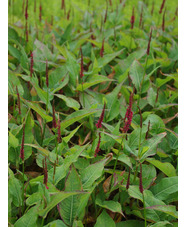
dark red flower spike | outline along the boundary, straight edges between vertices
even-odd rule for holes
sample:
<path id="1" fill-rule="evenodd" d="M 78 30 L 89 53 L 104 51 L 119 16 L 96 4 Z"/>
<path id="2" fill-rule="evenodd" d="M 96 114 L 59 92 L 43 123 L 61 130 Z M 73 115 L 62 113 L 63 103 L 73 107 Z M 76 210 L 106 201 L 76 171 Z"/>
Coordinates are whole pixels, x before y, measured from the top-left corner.
<path id="1" fill-rule="evenodd" d="M 104 40 L 103 38 L 102 45 L 100 52 L 100 57 L 103 57 L 104 51 L 104 42 L 105 38 Z"/>
<path id="2" fill-rule="evenodd" d="M 96 125 L 97 128 L 101 128 L 102 126 L 102 124 L 104 116 L 105 111 L 106 103 L 104 103 L 104 106 L 100 117 L 97 124 Z"/>
<path id="3" fill-rule="evenodd" d="M 126 189 L 128 190 L 130 183 L 130 166 L 129 168 L 128 179 L 127 180 Z"/>
<path id="4" fill-rule="evenodd" d="M 133 9 L 131 19 L 130 23 L 131 21 L 131 29 L 133 29 L 135 20 L 134 10 L 134 6 Z"/>
<path id="5" fill-rule="evenodd" d="M 56 128 L 57 126 L 56 122 L 55 113 L 54 100 L 53 101 L 53 106 L 52 104 L 53 114 L 53 123 L 52 121 L 53 128 Z"/>
<path id="6" fill-rule="evenodd" d="M 151 30 L 150 35 L 147 48 L 147 55 L 149 55 L 150 51 L 150 46 L 152 35 L 152 27 Z"/>
<path id="7" fill-rule="evenodd" d="M 161 14 L 164 7 L 165 3 L 166 0 L 163 0 L 159 11 L 159 14 Z"/>
<path id="8" fill-rule="evenodd" d="M 126 133 L 128 131 L 129 127 L 131 124 L 133 115 L 132 108 L 133 94 L 132 92 L 129 99 L 129 105 L 126 112 L 124 119 L 124 125 L 123 132 Z M 127 122 L 126 120 L 127 118 Z"/>
<path id="9" fill-rule="evenodd" d="M 99 152 L 100 148 L 101 138 L 101 133 L 99 131 L 99 138 L 97 146 L 95 152 L 94 157 L 96 157 Z"/>

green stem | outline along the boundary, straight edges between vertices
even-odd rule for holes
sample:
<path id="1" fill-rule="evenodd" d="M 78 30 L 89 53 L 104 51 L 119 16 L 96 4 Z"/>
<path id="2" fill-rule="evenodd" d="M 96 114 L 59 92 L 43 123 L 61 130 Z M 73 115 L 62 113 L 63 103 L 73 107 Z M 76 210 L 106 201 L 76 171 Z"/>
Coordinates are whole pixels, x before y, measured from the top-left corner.
<path id="1" fill-rule="evenodd" d="M 121 150 L 124 138 L 124 137 L 123 135 L 122 139 L 119 150 L 118 151 L 117 156 L 115 161 L 113 173 L 111 178 L 110 187 L 110 192 L 111 190 L 113 180 L 113 176 L 114 176 L 117 164 L 119 156 L 119 154 Z"/>
<path id="2" fill-rule="evenodd" d="M 148 54 L 145 61 L 145 67 L 142 80 L 140 86 L 139 96 L 138 99 L 137 104 L 139 107 L 139 102 L 141 97 L 142 89 L 143 84 L 146 72 L 147 65 L 148 61 Z"/>
<path id="3" fill-rule="evenodd" d="M 22 189 L 22 216 L 24 212 L 24 162 L 23 160 L 22 167 L 23 179 L 23 183 L 22 181 L 23 184 Z"/>
<path id="4" fill-rule="evenodd" d="M 83 101 L 83 106 L 85 109 L 85 103 L 84 94 L 83 81 L 83 77 L 82 79 L 82 85 L 81 83 L 82 87 L 82 91 Z"/>
<path id="5" fill-rule="evenodd" d="M 146 208 L 145 203 L 144 192 L 143 194 L 143 199 L 144 213 L 145 223 L 145 227 L 147 227 L 146 213 Z"/>

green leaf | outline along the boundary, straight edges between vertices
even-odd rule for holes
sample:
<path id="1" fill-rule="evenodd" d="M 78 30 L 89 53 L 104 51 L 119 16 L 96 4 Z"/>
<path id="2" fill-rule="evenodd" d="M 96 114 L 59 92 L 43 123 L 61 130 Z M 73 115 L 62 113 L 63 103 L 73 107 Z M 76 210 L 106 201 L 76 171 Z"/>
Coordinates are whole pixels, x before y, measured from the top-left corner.
<path id="1" fill-rule="evenodd" d="M 114 221 L 113 220 L 107 213 L 104 209 L 103 211 L 99 216 L 97 219 L 96 224 L 95 223 L 94 227 L 109 227 L 107 226 L 111 227 L 115 227 L 116 226 Z"/>
<path id="2" fill-rule="evenodd" d="M 116 224 L 116 227 L 144 227 L 144 222 L 143 221 L 135 220 L 129 220 L 121 222 L 120 222 Z"/>
<path id="3" fill-rule="evenodd" d="M 18 219 L 14 225 L 14 227 L 33 227 L 37 226 L 36 222 L 38 217 L 38 213 L 37 208 L 38 210 L 38 205 L 35 206 L 29 209 L 27 213 L 22 216 L 22 217 Z"/>
<path id="4" fill-rule="evenodd" d="M 152 187 L 151 186 L 151 191 L 152 191 L 155 197 L 161 200 L 166 200 L 169 196 L 169 195 L 178 191 L 178 177 L 176 176 L 174 177 L 170 177 L 161 179 L 161 181 Z"/>
<path id="5" fill-rule="evenodd" d="M 16 207 L 20 207 L 22 203 L 22 192 L 21 187 L 22 189 L 22 185 L 20 181 L 14 177 L 15 176 L 11 174 L 10 177 L 10 178 L 8 182 L 8 188 L 9 192 L 12 197 L 13 201 L 13 203 Z"/>
<path id="6" fill-rule="evenodd" d="M 108 158 L 104 159 L 91 165 L 90 165 L 86 168 L 82 170 L 81 169 L 80 175 L 81 173 L 81 178 L 83 185 L 83 189 L 85 190 L 89 190 L 89 189 L 92 185 L 102 174 L 104 167 L 105 164 L 107 160 L 107 159 Z"/>
<path id="7" fill-rule="evenodd" d="M 75 122 L 80 120 L 97 112 L 99 111 L 97 110 L 88 110 L 82 109 L 84 110 L 79 110 L 71 114 L 63 121 L 62 120 L 60 127 L 61 125 L 61 129 L 64 129 L 71 125 Z"/>
<path id="8" fill-rule="evenodd" d="M 163 137 L 164 138 L 166 136 L 166 132 L 156 135 L 150 139 L 146 140 L 145 141 L 143 144 L 143 148 L 146 148 L 144 149 L 143 149 L 140 155 L 141 158 L 139 159 L 142 161 L 144 161 L 146 157 L 156 154 L 156 150 L 155 149 L 158 143 L 160 143 Z"/>
<path id="9" fill-rule="evenodd" d="M 143 68 L 137 60 L 135 60 L 132 65 L 130 69 L 130 76 L 132 80 L 132 81 L 136 88 L 138 92 L 139 92 L 142 80 L 143 80 L 144 73 L 144 69 Z"/>
<path id="10" fill-rule="evenodd" d="M 163 226 L 167 227 L 167 225 L 172 226 L 172 224 L 170 222 L 166 221 L 161 221 L 156 223 L 150 226 L 153 227 L 161 227 L 159 226 L 163 227 L 165 227 Z"/>
<path id="11" fill-rule="evenodd" d="M 75 110 L 79 110 L 80 106 L 80 105 L 75 99 L 62 95 L 58 94 L 54 95 L 56 96 L 64 101 L 65 101 L 66 105 L 69 107 L 74 109 Z"/>
<path id="12" fill-rule="evenodd" d="M 154 134 L 158 134 L 164 132 L 165 130 L 165 125 L 163 121 L 158 115 L 154 114 L 149 114 L 147 118 L 143 123 L 143 124 L 148 125 L 149 120 L 150 122 L 150 133 Z"/>
<path id="13" fill-rule="evenodd" d="M 142 167 L 142 174 L 143 186 L 144 188 L 148 188 L 151 184 L 154 179 L 155 179 L 156 175 L 156 170 L 154 166 L 152 165 L 147 165 L 143 164 Z"/>
<path id="14" fill-rule="evenodd" d="M 19 143 L 19 140 L 10 132 L 9 131 L 9 135 L 8 139 L 9 145 L 13 147 L 14 148 L 18 147 Z"/>
<path id="15" fill-rule="evenodd" d="M 148 158 L 147 160 L 146 158 L 146 161 L 152 164 L 159 169 L 166 175 L 169 177 L 173 177 L 177 175 L 176 172 L 175 168 L 174 167 L 171 163 L 165 162 L 164 163 L 159 161 L 159 160 L 152 159 Z"/>
<path id="16" fill-rule="evenodd" d="M 174 78 L 171 77 L 166 77 L 165 79 L 157 78 L 156 81 L 156 86 L 159 87 L 160 87 L 168 82 L 172 79 Z"/>
<path id="17" fill-rule="evenodd" d="M 80 197 L 82 195 L 73 195 L 65 199 L 59 204 L 59 208 L 58 209 L 60 213 L 60 215 L 66 224 L 72 226 L 74 220 L 76 216 L 77 210 L 78 210 Z M 76 170 L 73 165 L 72 165 L 68 176 L 66 180 L 65 187 L 65 191 L 72 191 L 70 192 L 81 191 L 82 189 L 82 185 L 81 180 Z"/>
<path id="18" fill-rule="evenodd" d="M 71 227 L 84 227 L 83 223 L 80 221 L 74 221 L 73 226 Z"/>
<path id="19" fill-rule="evenodd" d="M 99 206 L 109 210 L 113 212 L 116 212 L 121 214 L 122 215 L 123 215 L 122 208 L 121 209 L 121 204 L 119 202 L 111 201 L 101 201 L 101 200 L 97 198 L 96 200 L 96 204 L 99 205 Z"/>
<path id="20" fill-rule="evenodd" d="M 26 100 L 21 97 L 21 100 L 29 107 L 38 113 L 42 118 L 46 120 L 46 122 L 48 122 L 52 121 L 53 118 L 51 116 L 47 115 L 45 110 L 41 108 L 39 104 Z"/>
<path id="21" fill-rule="evenodd" d="M 127 155 L 123 154 L 120 154 L 118 158 L 118 160 L 122 162 L 123 163 L 127 164 L 130 168 L 132 168 L 132 164 L 130 159 Z"/>
<path id="22" fill-rule="evenodd" d="M 58 192 L 60 193 L 56 193 L 51 196 L 51 201 L 47 206 L 45 209 L 39 211 L 38 214 L 43 217 L 45 218 L 50 210 L 53 208 L 59 203 L 65 199 L 73 195 L 76 195 L 81 193 L 83 192 Z"/>
<path id="23" fill-rule="evenodd" d="M 154 197 L 154 196 L 151 191 L 147 190 L 144 190 L 144 194 L 145 206 L 148 207 L 156 205 L 165 205 L 165 203 L 158 199 Z M 143 201 L 143 196 L 141 192 L 139 191 L 139 187 L 137 186 L 130 186 L 128 190 L 129 195 L 134 198 L 139 199 L 142 203 Z M 158 211 L 151 209 L 153 210 L 147 210 L 146 215 L 147 213 L 147 218 L 152 220 L 156 221 L 156 222 L 161 220 L 161 213 Z"/>
<path id="24" fill-rule="evenodd" d="M 105 76 L 99 75 L 91 75 L 89 76 L 88 76 L 86 81 L 87 82 L 83 83 L 83 87 L 82 88 L 82 84 L 79 84 L 76 89 L 77 90 L 81 91 L 84 90 L 85 90 L 90 87 L 97 84 L 107 81 L 113 81 Z"/>
<path id="25" fill-rule="evenodd" d="M 56 221 L 53 221 L 44 226 L 45 227 L 67 227 L 67 225 L 65 225 L 63 221 L 59 220 L 54 220 Z"/>
<path id="26" fill-rule="evenodd" d="M 178 218 L 178 212 L 176 210 L 176 206 L 170 205 L 153 205 L 155 206 L 147 207 L 146 206 L 147 211 L 149 209 L 158 210 L 156 211 L 161 211 L 172 216 L 176 218 Z"/>
<path id="27" fill-rule="evenodd" d="M 75 134 L 82 125 L 79 125 L 77 128 L 70 132 L 71 133 L 67 136 L 65 138 L 64 136 L 62 140 L 66 142 L 64 143 L 68 143 L 70 140 Z"/>

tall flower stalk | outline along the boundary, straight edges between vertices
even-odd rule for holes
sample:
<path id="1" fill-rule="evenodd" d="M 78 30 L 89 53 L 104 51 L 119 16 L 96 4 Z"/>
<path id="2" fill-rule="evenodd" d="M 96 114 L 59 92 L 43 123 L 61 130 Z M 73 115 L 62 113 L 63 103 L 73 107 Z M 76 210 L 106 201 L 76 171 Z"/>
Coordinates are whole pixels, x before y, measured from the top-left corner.
<path id="1" fill-rule="evenodd" d="M 103 39 L 101 48 L 100 52 L 100 56 L 102 59 L 104 52 L 104 43 L 105 39 Z"/>
<path id="2" fill-rule="evenodd" d="M 129 105 L 126 112 L 124 119 L 124 128 L 121 130 L 125 133 L 127 133 L 127 132 L 132 121 L 133 114 L 132 109 L 132 103 L 133 97 L 133 93 L 131 93 L 129 100 Z M 114 165 L 113 173 L 111 179 L 110 185 L 110 189 L 111 189 L 113 180 L 113 176 L 114 176 L 118 160 L 120 152 L 121 151 L 124 140 L 124 136 L 122 136 L 122 138 L 118 152 L 116 158 Z"/>
<path id="3" fill-rule="evenodd" d="M 20 157 L 22 161 L 22 166 L 23 180 L 22 185 L 23 183 L 22 190 L 22 215 L 24 211 L 24 147 L 25 133 L 25 122 L 23 126 L 22 140 L 20 152 Z"/>
<path id="4" fill-rule="evenodd" d="M 82 89 L 83 103 L 84 108 L 85 106 L 84 91 L 83 85 L 84 81 L 83 79 L 84 75 L 83 71 L 84 73 L 83 59 L 83 55 L 82 48 L 80 48 L 81 59 L 80 68 L 80 74 Z"/>
<path id="5" fill-rule="evenodd" d="M 164 7 L 165 3 L 166 0 L 163 0 L 159 11 L 159 14 L 161 14 Z"/>

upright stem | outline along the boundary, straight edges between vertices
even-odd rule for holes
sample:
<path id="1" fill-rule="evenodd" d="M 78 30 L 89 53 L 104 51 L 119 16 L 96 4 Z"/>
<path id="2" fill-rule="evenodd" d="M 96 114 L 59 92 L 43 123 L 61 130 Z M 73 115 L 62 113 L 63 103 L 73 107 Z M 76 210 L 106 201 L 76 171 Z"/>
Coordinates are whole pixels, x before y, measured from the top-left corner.
<path id="1" fill-rule="evenodd" d="M 110 186 L 110 190 L 112 185 L 113 179 L 113 177 L 115 173 L 115 168 L 116 170 L 117 163 L 119 156 L 119 154 L 121 150 L 124 138 L 124 137 L 123 135 L 122 139 L 119 150 L 118 151 L 117 156 L 115 161 L 113 173 L 111 179 Z"/>
<path id="2" fill-rule="evenodd" d="M 82 90 L 83 102 L 83 107 L 85 107 L 85 103 L 84 94 L 83 81 L 83 77 L 82 80 Z"/>
<path id="3" fill-rule="evenodd" d="M 24 212 L 24 162 L 23 160 L 22 167 L 23 177 L 23 181 L 22 184 L 23 182 L 22 191 L 22 216 Z"/>
<path id="4" fill-rule="evenodd" d="M 146 208 L 145 203 L 144 192 L 143 194 L 143 199 L 144 213 L 145 223 L 145 227 L 147 227 L 146 213 Z"/>
<path id="5" fill-rule="evenodd" d="M 44 124 L 42 137 L 41 146 L 43 145 L 44 136 L 45 134 L 46 125 L 46 121 L 44 118 Z M 47 94 L 46 107 L 46 114 L 48 114 L 48 100 L 49 102 L 48 98 L 49 100 L 48 95 L 48 86 L 47 89 Z"/>

